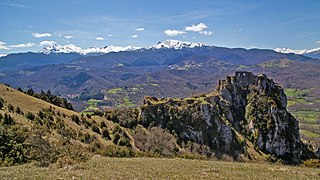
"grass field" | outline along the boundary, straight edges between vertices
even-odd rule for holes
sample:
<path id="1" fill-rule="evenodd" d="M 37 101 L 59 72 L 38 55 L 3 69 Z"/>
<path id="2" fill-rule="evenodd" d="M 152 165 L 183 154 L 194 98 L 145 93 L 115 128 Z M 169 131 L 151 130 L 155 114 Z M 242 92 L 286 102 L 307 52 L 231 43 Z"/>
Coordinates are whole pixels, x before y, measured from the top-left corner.
<path id="1" fill-rule="evenodd" d="M 285 89 L 285 92 L 288 98 L 288 108 L 289 110 L 296 119 L 300 121 L 300 135 L 301 133 L 303 139 L 313 141 L 320 145 L 320 143 L 318 139 L 320 136 L 320 131 L 318 122 L 320 116 L 319 105 L 319 97 L 314 91 L 316 90 L 312 89 L 310 90 L 308 89 Z"/>
<path id="2" fill-rule="evenodd" d="M 97 156 L 95 156 L 87 162 L 62 168 L 57 168 L 53 166 L 46 168 L 37 167 L 31 164 L 22 165 L 10 167 L 4 167 L 0 168 L 0 179 L 121 179 L 119 178 L 126 179 L 320 179 L 320 169 L 301 167 L 295 167 L 271 164 L 263 164 L 243 163 L 233 162 L 211 161 L 198 160 L 176 159 L 146 158 L 112 158 Z"/>

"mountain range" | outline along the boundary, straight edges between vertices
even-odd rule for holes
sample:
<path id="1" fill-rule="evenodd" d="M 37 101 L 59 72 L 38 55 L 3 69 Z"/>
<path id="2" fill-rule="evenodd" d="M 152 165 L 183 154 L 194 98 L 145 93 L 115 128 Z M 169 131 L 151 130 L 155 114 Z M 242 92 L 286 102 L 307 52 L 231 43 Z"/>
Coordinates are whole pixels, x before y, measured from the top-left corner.
<path id="1" fill-rule="evenodd" d="M 123 47 L 118 46 L 93 47 L 85 49 L 72 44 L 64 45 L 56 45 L 44 47 L 41 51 L 37 52 L 17 53 L 5 55 L 0 57 L 0 71 L 16 70 L 50 64 L 61 64 L 76 63 L 85 61 L 91 57 L 98 59 L 101 58 L 112 58 L 113 62 L 122 62 L 135 65 L 136 63 L 146 65 L 173 64 L 180 59 L 184 57 L 197 56 L 210 57 L 222 60 L 237 64 L 252 64 L 270 59 L 288 58 L 294 60 L 310 61 L 310 59 L 298 55 L 304 55 L 308 57 L 315 58 L 319 57 L 319 49 L 298 51 L 287 49 L 264 50 L 260 49 L 250 49 L 250 50 L 239 48 L 228 48 L 209 46 L 204 43 L 193 43 L 174 40 L 167 40 L 148 47 L 136 47 L 131 45 Z M 166 51 L 164 58 L 161 56 L 163 52 L 161 51 Z M 133 57 L 126 57 L 131 56 L 137 56 L 133 61 Z M 108 61 L 107 66 L 113 63 Z M 123 61 L 118 59 L 121 58 L 125 60 Z M 119 52 L 123 52 L 120 54 L 115 54 Z M 161 57 L 161 61 L 159 58 L 159 53 Z"/>
<path id="2" fill-rule="evenodd" d="M 319 60 L 304 56 L 291 53 L 282 53 L 266 49 L 256 49 L 230 48 L 211 46 L 201 43 L 193 43 L 174 40 L 168 40 L 149 47 L 142 48 L 130 46 L 126 47 L 118 47 L 112 46 L 100 48 L 93 48 L 85 49 L 72 45 L 61 46 L 57 45 L 46 47 L 38 53 L 31 52 L 27 53 L 11 54 L 0 58 L 0 82 L 16 87 L 20 87 L 24 89 L 32 88 L 36 91 L 45 90 L 51 90 L 53 94 L 58 94 L 68 98 L 75 103 L 76 110 L 83 110 L 88 100 L 93 99 L 102 100 L 104 105 L 114 107 L 119 106 L 125 102 L 131 102 L 138 105 L 146 94 L 159 97 L 180 97 L 198 93 L 209 92 L 214 85 L 217 79 L 237 70 L 249 70 L 255 72 L 268 71 L 273 74 L 287 72 L 286 69 L 305 65 L 309 68 L 319 67 Z M 288 73 L 297 80 L 289 85 L 298 88 L 300 83 L 294 83 L 305 76 L 297 77 L 292 71 Z M 273 61 L 275 67 L 271 68 L 262 64 Z M 281 63 L 287 64 L 284 71 Z M 302 79 L 300 85 L 307 84 Z M 309 82 L 314 82 L 311 77 Z M 280 82 L 284 81 L 280 77 Z M 179 87 L 177 89 L 171 87 Z"/>

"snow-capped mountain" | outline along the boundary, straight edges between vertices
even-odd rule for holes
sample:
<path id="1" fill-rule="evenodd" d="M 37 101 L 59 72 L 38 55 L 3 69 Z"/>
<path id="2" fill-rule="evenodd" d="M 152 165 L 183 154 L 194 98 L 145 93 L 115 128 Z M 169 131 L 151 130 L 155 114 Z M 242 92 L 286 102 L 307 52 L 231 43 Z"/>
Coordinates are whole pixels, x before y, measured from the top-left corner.
<path id="1" fill-rule="evenodd" d="M 308 49 L 296 50 L 288 48 L 275 48 L 277 49 L 273 49 L 277 52 L 284 53 L 288 53 L 301 54 L 299 55 L 303 54 L 314 53 L 312 52 L 320 51 L 320 48 Z"/>
<path id="2" fill-rule="evenodd" d="M 302 55 L 313 58 L 320 58 L 320 48 L 309 49 L 295 50 L 288 48 L 275 48 L 277 49 L 273 49 L 277 52 L 288 54 L 286 53 L 292 53 L 300 55 Z"/>
<path id="3" fill-rule="evenodd" d="M 111 52 L 130 51 L 140 49 L 140 47 L 136 47 L 131 45 L 129 46 L 121 47 L 123 46 L 107 46 L 99 48 L 100 47 L 93 47 L 85 49 L 84 49 L 73 44 L 69 44 L 67 45 L 56 45 L 45 47 L 39 52 L 42 53 L 46 54 L 59 53 L 77 53 L 81 55 L 95 55 L 106 54 Z"/>
<path id="4" fill-rule="evenodd" d="M 158 43 L 148 48 L 159 49 L 164 48 L 171 49 L 175 49 L 190 48 L 201 47 L 208 46 L 207 44 L 203 43 L 197 43 L 187 42 L 175 40 L 167 40 L 163 42 L 158 42 Z"/>
<path id="5" fill-rule="evenodd" d="M 56 45 L 44 47 L 40 52 L 41 53 L 47 54 L 58 53 L 77 53 L 81 55 L 88 56 L 106 54 L 111 52 L 132 51 L 140 49 L 163 49 L 161 48 L 168 49 L 177 49 L 175 50 L 186 48 L 191 48 L 208 46 L 207 44 L 203 43 L 199 43 L 187 42 L 175 40 L 165 40 L 167 41 L 159 42 L 153 46 L 147 47 L 137 47 L 132 45 L 128 46 L 113 46 L 97 47 L 93 47 L 85 49 L 84 49 L 73 44 L 63 45 Z"/>

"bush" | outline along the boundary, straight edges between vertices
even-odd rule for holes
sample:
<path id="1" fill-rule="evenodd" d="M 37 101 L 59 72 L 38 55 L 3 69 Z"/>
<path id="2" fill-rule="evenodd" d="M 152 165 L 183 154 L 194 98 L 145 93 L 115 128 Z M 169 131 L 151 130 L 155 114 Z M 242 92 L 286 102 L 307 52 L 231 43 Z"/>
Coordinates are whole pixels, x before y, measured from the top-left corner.
<path id="1" fill-rule="evenodd" d="M 0 108 L 1 110 L 4 106 L 4 101 L 0 96 Z"/>
<path id="2" fill-rule="evenodd" d="M 104 148 L 99 150 L 98 153 L 104 156 L 113 157 L 131 157 L 135 156 L 135 154 L 130 148 L 123 146 L 122 146 L 109 145 Z"/>
<path id="3" fill-rule="evenodd" d="M 107 128 L 103 128 L 102 131 L 102 133 L 101 133 L 104 138 L 108 140 L 110 140 L 111 139 L 108 131 Z"/>
<path id="4" fill-rule="evenodd" d="M 114 132 L 113 138 L 113 142 L 114 144 L 118 144 L 118 142 L 120 138 L 120 135 L 117 131 L 115 134 Z"/>
<path id="5" fill-rule="evenodd" d="M 124 146 L 131 147 L 131 145 L 129 139 L 125 137 L 121 137 L 118 141 L 117 145 L 118 144 L 120 146 Z"/>
<path id="6" fill-rule="evenodd" d="M 15 112 L 18 114 L 23 114 L 22 110 L 17 106 L 15 109 Z"/>
<path id="7" fill-rule="evenodd" d="M 35 119 L 35 115 L 30 112 L 29 111 L 26 115 L 26 118 L 30 120 L 34 120 Z"/>
<path id="8" fill-rule="evenodd" d="M 0 166 L 10 166 L 12 165 L 24 163 L 28 161 L 28 159 L 26 155 L 27 150 L 23 147 L 23 142 L 25 141 L 26 137 L 27 134 L 25 130 L 20 127 L 13 126 L 11 127 L 6 127 L 0 126 L 0 150 L 1 148 L 0 155 Z"/>
<path id="9" fill-rule="evenodd" d="M 97 133 L 100 134 L 101 134 L 99 127 L 98 128 L 95 124 L 93 127 L 92 125 L 92 131 Z"/>
<path id="10" fill-rule="evenodd" d="M 41 136 L 37 135 L 32 135 L 34 136 L 30 136 L 24 143 L 25 147 L 26 147 L 29 149 L 28 154 L 28 158 L 37 161 L 36 165 L 42 167 L 46 167 L 55 162 L 57 159 L 58 152 L 57 151 L 54 147 L 52 147 L 48 141 L 48 140 L 42 138 Z"/>
<path id="11" fill-rule="evenodd" d="M 13 119 L 10 115 L 6 113 L 3 117 L 2 115 L 1 121 L 0 119 L 2 125 L 13 125 L 14 124 L 14 120 Z"/>
<path id="12" fill-rule="evenodd" d="M 176 145 L 176 141 L 173 135 L 158 127 L 154 127 L 150 129 L 148 130 L 150 131 L 145 131 L 141 128 L 137 128 L 133 137 L 134 138 L 136 147 L 145 152 L 151 152 L 156 153 L 163 156 L 170 156 L 168 157 L 175 155 L 179 150 Z"/>
<path id="13" fill-rule="evenodd" d="M 308 167 L 319 168 L 320 168 L 320 159 L 308 159 L 310 160 L 303 161 L 304 166 Z"/>
<path id="14" fill-rule="evenodd" d="M 7 106 L 9 112 L 13 112 L 14 110 L 14 106 L 9 103 Z"/>
<path id="15" fill-rule="evenodd" d="M 95 137 L 94 136 L 90 136 L 90 134 L 89 133 L 85 133 L 81 135 L 83 136 L 80 137 L 80 141 L 84 143 L 89 144 L 93 141 Z"/>
<path id="16" fill-rule="evenodd" d="M 74 115 L 71 116 L 72 122 L 73 120 L 76 124 L 80 125 L 80 120 L 78 116 Z"/>
<path id="17" fill-rule="evenodd" d="M 97 110 L 93 112 L 94 117 L 95 116 L 100 116 L 101 117 L 105 114 L 102 112 Z"/>
<path id="18" fill-rule="evenodd" d="M 103 121 L 101 121 L 100 124 L 100 128 L 107 128 L 107 126 L 105 122 Z"/>

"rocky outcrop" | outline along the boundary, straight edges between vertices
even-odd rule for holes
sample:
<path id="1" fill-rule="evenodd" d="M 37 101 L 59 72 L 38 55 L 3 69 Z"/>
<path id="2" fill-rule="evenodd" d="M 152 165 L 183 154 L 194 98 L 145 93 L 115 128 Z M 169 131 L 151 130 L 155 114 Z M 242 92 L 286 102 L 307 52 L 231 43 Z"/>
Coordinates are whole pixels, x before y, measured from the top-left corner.
<path id="1" fill-rule="evenodd" d="M 248 142 L 252 143 L 256 151 L 261 151 L 274 157 L 279 158 L 287 162 L 295 163 L 308 156 L 308 152 L 300 139 L 298 122 L 286 109 L 287 103 L 287 99 L 283 89 L 271 79 L 264 75 L 257 76 L 249 72 L 236 72 L 235 76 L 229 76 L 224 80 L 219 80 L 218 86 L 215 91 L 209 94 L 191 98 L 181 99 L 160 99 L 148 97 L 145 98 L 144 104 L 141 108 L 140 123 L 146 127 L 159 126 L 174 134 L 178 138 L 178 143 L 182 146 L 191 142 L 206 146 L 210 149 L 205 152 L 208 155 L 214 155 L 220 158 L 223 154 L 227 154 L 238 160 L 241 155 L 247 155 Z"/>

